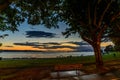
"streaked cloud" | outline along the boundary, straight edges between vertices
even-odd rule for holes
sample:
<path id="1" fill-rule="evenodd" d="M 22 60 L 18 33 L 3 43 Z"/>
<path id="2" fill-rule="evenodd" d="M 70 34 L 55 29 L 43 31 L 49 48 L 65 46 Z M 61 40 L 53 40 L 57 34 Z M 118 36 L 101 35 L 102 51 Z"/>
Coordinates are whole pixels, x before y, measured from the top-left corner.
<path id="1" fill-rule="evenodd" d="M 74 42 L 70 41 L 72 42 L 68 42 L 66 43 L 70 43 L 78 45 L 90 45 L 88 43 L 83 41 L 81 42 Z"/>
<path id="2" fill-rule="evenodd" d="M 25 46 L 30 46 L 37 49 L 45 49 L 47 51 L 51 51 L 49 50 L 53 51 L 57 50 L 55 51 L 60 51 L 64 50 L 63 51 L 65 50 L 68 51 L 66 50 L 70 51 L 68 50 L 73 51 L 85 51 L 83 50 L 88 51 L 92 51 L 93 50 L 90 45 L 87 44 L 89 43 L 75 42 L 58 42 L 60 43 L 56 42 L 49 42 L 45 43 L 33 42 L 26 42 L 22 43 L 14 43 L 14 45 Z"/>
<path id="3" fill-rule="evenodd" d="M 15 47 L 13 46 L 4 46 L 7 47 Z"/>
<path id="4" fill-rule="evenodd" d="M 39 42 L 25 42 L 21 43 L 12 43 L 15 45 L 28 46 L 37 46 L 38 45 L 39 47 L 38 43 L 39 45 Z"/>
<path id="5" fill-rule="evenodd" d="M 59 36 L 55 33 L 48 32 L 42 31 L 26 31 L 26 37 L 29 38 L 55 38 Z"/>

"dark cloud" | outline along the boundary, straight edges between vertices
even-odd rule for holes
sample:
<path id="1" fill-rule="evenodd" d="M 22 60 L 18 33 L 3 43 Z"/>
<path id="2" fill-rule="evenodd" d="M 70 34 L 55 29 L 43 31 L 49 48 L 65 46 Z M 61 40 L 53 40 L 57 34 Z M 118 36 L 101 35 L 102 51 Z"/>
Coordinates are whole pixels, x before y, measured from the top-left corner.
<path id="1" fill-rule="evenodd" d="M 86 52 L 93 51 L 93 49 L 89 43 L 83 41 L 81 42 L 67 42 L 70 43 L 78 45 L 79 46 L 75 48 L 74 47 L 75 51 L 81 52 L 85 51 Z"/>
<path id="2" fill-rule="evenodd" d="M 43 48 L 50 49 L 55 49 L 62 48 L 66 48 L 75 49 L 77 47 L 71 46 L 53 46 L 49 47 L 45 47 Z"/>
<path id="3" fill-rule="evenodd" d="M 14 47 L 12 46 L 4 46 L 7 47 Z"/>
<path id="4" fill-rule="evenodd" d="M 60 44 L 64 44 L 64 43 L 50 42 L 46 43 L 32 42 L 25 42 L 23 43 L 14 43 L 14 45 L 27 46 L 32 46 L 34 48 L 42 48 L 40 47 L 47 49 L 51 49 L 64 48 L 68 48 L 75 49 L 75 47 L 71 46 L 65 46 Z"/>
<path id="5" fill-rule="evenodd" d="M 39 46 L 39 42 L 26 42 L 22 43 L 12 43 L 15 45 L 28 46 Z"/>
<path id="6" fill-rule="evenodd" d="M 47 45 L 61 45 L 62 43 L 53 42 L 49 42 L 47 43 L 42 43 L 40 44 Z"/>
<path id="7" fill-rule="evenodd" d="M 64 43 L 60 42 L 62 43 L 52 42 L 45 43 L 33 42 L 26 42 L 22 43 L 14 43 L 14 45 L 28 46 L 30 46 L 34 48 L 38 48 L 39 50 L 39 48 L 52 49 L 65 48 L 73 49 L 75 51 L 93 51 L 92 47 L 87 43 L 83 42 L 62 42 Z M 67 46 L 61 44 L 63 44 L 67 43 L 78 45 L 79 46 L 71 46 L 67 45 Z"/>
<path id="8" fill-rule="evenodd" d="M 89 45 L 89 43 L 85 42 L 81 41 L 83 42 L 68 42 L 66 43 L 70 43 L 78 45 Z"/>
<path id="9" fill-rule="evenodd" d="M 26 37 L 29 38 L 53 38 L 58 37 L 57 34 L 49 32 L 39 31 L 26 31 Z"/>
<path id="10" fill-rule="evenodd" d="M 81 45 L 83 46 L 76 47 L 75 51 L 82 52 L 88 52 L 93 51 L 93 48 L 89 45 Z"/>

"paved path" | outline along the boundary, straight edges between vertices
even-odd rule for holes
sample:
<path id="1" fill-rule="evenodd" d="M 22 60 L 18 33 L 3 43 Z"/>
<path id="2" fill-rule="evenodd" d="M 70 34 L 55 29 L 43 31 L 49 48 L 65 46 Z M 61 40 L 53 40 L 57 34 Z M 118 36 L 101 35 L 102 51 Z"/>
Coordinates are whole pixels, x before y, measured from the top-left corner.
<path id="1" fill-rule="evenodd" d="M 76 71 L 66 71 L 64 72 L 60 72 L 60 76 L 62 77 L 67 76 L 69 76 L 61 79 L 50 79 L 53 80 L 120 80 L 120 78 L 117 77 L 113 72 L 107 73 L 103 75 L 95 74 L 90 74 L 88 75 L 82 72 L 80 72 L 81 76 L 77 77 L 79 76 L 75 77 L 71 77 L 71 75 L 76 75 Z M 55 72 L 51 73 L 51 76 L 54 78 L 58 77 L 57 76 L 57 74 L 58 73 Z"/>

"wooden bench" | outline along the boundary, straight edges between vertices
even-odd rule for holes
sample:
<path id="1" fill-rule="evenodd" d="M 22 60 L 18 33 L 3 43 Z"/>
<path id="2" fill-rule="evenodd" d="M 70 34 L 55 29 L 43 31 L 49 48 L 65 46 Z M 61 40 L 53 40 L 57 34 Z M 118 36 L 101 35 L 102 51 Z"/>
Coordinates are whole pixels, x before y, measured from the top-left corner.
<path id="1" fill-rule="evenodd" d="M 59 64 L 59 65 L 56 65 L 54 66 L 54 72 L 56 72 L 57 73 L 57 76 L 55 78 L 57 78 L 58 80 L 60 80 L 60 78 L 63 78 L 63 76 L 60 75 L 60 72 L 65 72 L 65 71 L 72 71 L 72 70 L 75 70 L 77 75 L 73 75 L 73 76 L 79 76 L 80 75 L 79 70 L 82 68 L 83 65 L 82 64 Z M 70 77 L 70 76 L 66 76 L 66 77 Z M 65 76 L 64 76 L 65 77 Z"/>

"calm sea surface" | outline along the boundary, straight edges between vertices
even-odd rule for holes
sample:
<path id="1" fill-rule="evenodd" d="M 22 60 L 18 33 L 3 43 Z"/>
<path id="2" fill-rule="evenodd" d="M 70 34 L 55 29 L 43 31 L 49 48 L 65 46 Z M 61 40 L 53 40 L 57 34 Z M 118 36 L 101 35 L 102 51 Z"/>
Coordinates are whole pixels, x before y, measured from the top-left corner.
<path id="1" fill-rule="evenodd" d="M 61 57 L 74 56 L 81 56 L 94 55 L 94 52 L 47 52 L 49 53 L 45 52 L 1 52 L 0 55 L 0 57 L 5 58 L 50 58 Z"/>

